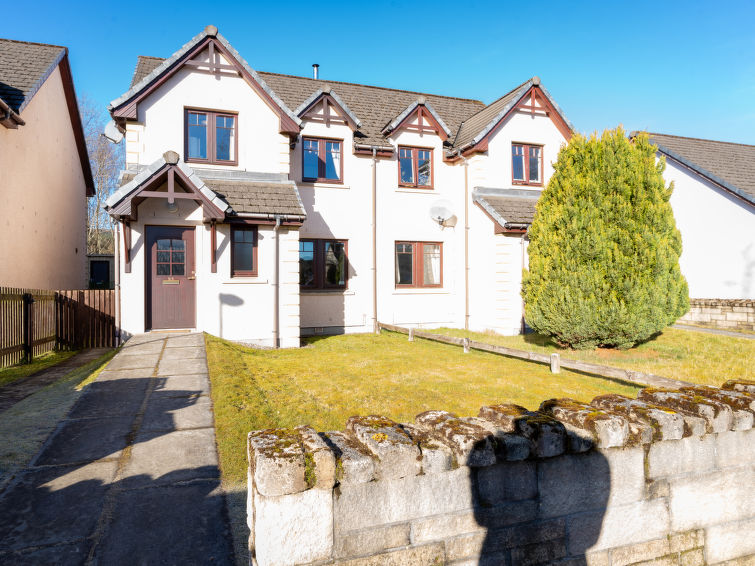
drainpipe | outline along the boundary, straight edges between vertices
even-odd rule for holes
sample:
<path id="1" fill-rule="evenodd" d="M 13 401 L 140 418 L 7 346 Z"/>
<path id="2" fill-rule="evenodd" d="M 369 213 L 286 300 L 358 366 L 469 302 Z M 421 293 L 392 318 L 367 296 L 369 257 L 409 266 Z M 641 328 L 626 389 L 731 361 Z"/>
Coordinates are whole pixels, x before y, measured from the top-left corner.
<path id="1" fill-rule="evenodd" d="M 282 217 L 279 215 L 275 215 L 274 237 L 275 241 L 274 276 L 274 308 L 273 347 L 277 349 L 280 347 L 279 306 L 280 301 L 279 282 L 279 266 L 280 262 L 279 253 L 279 229 L 281 225 L 281 221 Z"/>
<path id="2" fill-rule="evenodd" d="M 465 296 L 465 310 L 464 327 L 466 331 L 469 331 L 469 321 L 470 317 L 469 302 L 469 232 L 470 228 L 469 221 L 469 198 L 468 175 L 468 160 L 459 152 L 459 157 L 463 160 L 464 172 L 464 217 L 465 221 L 464 232 L 464 274 Z"/>
<path id="3" fill-rule="evenodd" d="M 372 307 L 373 313 L 373 332 L 379 335 L 377 300 L 378 291 L 377 286 L 377 216 L 376 212 L 377 198 L 376 188 L 377 172 L 377 147 L 372 145 L 372 258 L 373 292 L 373 303 Z"/>
<path id="4" fill-rule="evenodd" d="M 114 252 L 114 272 L 115 312 L 116 347 L 120 345 L 121 341 L 121 330 L 120 326 L 121 320 L 121 293 L 120 270 L 120 221 L 116 220 L 113 227 L 115 247 Z"/>

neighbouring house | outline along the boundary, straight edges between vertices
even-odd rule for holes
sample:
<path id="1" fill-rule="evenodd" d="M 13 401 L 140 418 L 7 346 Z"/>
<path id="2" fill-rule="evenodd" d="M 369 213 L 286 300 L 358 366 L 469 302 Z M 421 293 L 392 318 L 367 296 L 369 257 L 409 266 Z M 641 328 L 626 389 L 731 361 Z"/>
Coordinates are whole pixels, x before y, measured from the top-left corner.
<path id="1" fill-rule="evenodd" d="M 4 39 L 0 39 L 0 193 L 3 203 L 0 207 L 0 286 L 52 289 L 82 289 L 86 287 L 86 198 L 94 195 L 95 190 L 66 47 Z"/>
<path id="2" fill-rule="evenodd" d="M 658 146 L 658 155 L 666 158 L 665 181 L 675 183 L 671 201 L 677 226 L 681 233 L 683 249 L 679 265 L 688 282 L 690 297 L 694 299 L 755 299 L 755 146 L 653 133 L 648 133 L 651 142 Z"/>
<path id="3" fill-rule="evenodd" d="M 537 77 L 527 80 L 488 106 L 480 101 L 334 81 L 311 78 L 255 71 L 212 25 L 166 59 L 139 56 L 130 88 L 108 107 L 116 126 L 126 138 L 126 167 L 121 188 L 107 201 L 107 211 L 118 223 L 116 253 L 121 290 L 121 324 L 127 334 L 165 328 L 195 328 L 230 339 L 277 346 L 299 346 L 300 335 L 372 331 L 378 321 L 411 326 L 449 326 L 514 334 L 524 327 L 520 280 L 527 258 L 527 233 L 538 197 L 549 177 L 559 149 L 571 137 L 573 128 Z"/>

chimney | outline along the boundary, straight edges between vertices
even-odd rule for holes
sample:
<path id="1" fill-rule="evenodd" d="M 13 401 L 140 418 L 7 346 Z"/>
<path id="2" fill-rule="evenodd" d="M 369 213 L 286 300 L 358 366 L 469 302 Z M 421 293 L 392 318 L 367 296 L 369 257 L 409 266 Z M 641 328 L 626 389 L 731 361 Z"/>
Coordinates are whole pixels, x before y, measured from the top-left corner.
<path id="1" fill-rule="evenodd" d="M 319 64 L 316 64 L 316 63 L 312 65 L 313 69 L 313 77 L 315 80 L 319 79 Z"/>

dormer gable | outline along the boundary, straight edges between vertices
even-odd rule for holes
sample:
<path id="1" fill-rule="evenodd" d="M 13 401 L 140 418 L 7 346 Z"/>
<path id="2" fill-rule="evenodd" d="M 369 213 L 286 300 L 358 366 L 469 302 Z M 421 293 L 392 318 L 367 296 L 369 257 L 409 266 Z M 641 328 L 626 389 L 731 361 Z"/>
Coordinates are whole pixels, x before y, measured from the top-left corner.
<path id="1" fill-rule="evenodd" d="M 180 69 L 188 67 L 196 71 L 219 75 L 230 74 L 242 77 L 246 82 L 279 117 L 280 123 L 279 132 L 291 135 L 297 135 L 300 129 L 301 121 L 296 115 L 248 64 L 223 36 L 219 34 L 216 26 L 208 26 L 169 58 L 165 60 L 122 95 L 110 103 L 109 110 L 112 116 L 121 127 L 128 121 L 137 119 L 139 103 L 167 81 Z"/>
<path id="2" fill-rule="evenodd" d="M 427 101 L 424 96 L 420 96 L 417 100 L 413 102 L 397 116 L 382 130 L 382 134 L 387 137 L 403 130 L 421 134 L 432 133 L 437 135 L 444 141 L 448 139 L 451 134 L 449 129 L 439 115 Z"/>
<path id="3" fill-rule="evenodd" d="M 324 123 L 328 127 L 332 124 L 343 124 L 349 126 L 353 131 L 361 127 L 361 122 L 336 92 L 332 90 L 329 86 L 325 86 L 314 93 L 303 102 L 294 112 L 296 116 L 305 121 L 320 123 Z"/>

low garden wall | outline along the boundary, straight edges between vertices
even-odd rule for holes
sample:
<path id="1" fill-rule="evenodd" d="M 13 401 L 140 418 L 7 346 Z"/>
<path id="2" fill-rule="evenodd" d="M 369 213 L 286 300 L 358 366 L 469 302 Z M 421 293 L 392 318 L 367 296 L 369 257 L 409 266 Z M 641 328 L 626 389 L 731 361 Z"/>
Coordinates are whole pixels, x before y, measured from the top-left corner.
<path id="1" fill-rule="evenodd" d="M 252 562 L 257 565 L 338 564 L 349 566 L 471 564 L 521 566 L 544 564 L 637 565 L 755 564 L 755 382 L 727 382 L 722 388 L 688 387 L 677 390 L 644 389 L 636 400 L 609 394 L 585 404 L 566 399 L 544 401 L 536 413 L 514 405 L 482 406 L 477 417 L 459 417 L 443 411 L 428 411 L 417 416 L 414 423 L 400 424 L 379 416 L 349 418 L 344 431 L 318 433 L 309 427 L 250 432 L 248 439 L 248 517 Z"/>
<path id="2" fill-rule="evenodd" d="M 755 331 L 755 300 L 739 299 L 690 299 L 690 311 L 678 321 L 685 324 L 713 326 L 731 330 L 744 330 Z"/>

